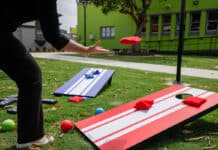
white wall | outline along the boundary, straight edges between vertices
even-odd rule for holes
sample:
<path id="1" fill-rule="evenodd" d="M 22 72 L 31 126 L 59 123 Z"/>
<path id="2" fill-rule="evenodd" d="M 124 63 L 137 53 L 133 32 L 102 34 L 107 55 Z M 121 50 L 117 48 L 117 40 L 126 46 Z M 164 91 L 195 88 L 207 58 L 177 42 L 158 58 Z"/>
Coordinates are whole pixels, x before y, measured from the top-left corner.
<path id="1" fill-rule="evenodd" d="M 15 37 L 16 37 L 23 43 L 27 50 L 31 50 L 34 51 L 38 48 L 39 49 L 47 48 L 46 49 L 52 48 L 52 46 L 47 42 L 42 46 L 40 47 L 35 41 L 35 26 L 33 25 L 28 25 L 30 26 L 25 25 L 20 27 L 14 32 Z"/>

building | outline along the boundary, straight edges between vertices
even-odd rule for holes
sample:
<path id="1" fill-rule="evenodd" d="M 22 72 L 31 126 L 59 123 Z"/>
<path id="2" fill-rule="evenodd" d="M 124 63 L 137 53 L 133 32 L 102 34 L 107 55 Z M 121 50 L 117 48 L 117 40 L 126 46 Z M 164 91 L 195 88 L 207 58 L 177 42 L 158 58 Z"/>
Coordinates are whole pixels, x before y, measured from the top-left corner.
<path id="1" fill-rule="evenodd" d="M 145 30 L 142 34 L 143 41 L 140 44 L 142 49 L 149 50 L 166 51 L 170 51 L 175 52 L 178 48 L 178 44 L 179 22 L 180 22 L 179 15 L 181 7 L 181 1 L 175 0 L 152 0 L 151 5 L 147 12 L 147 22 L 145 28 Z M 184 43 L 184 51 L 201 51 L 208 50 L 206 51 L 216 52 L 218 49 L 218 1 L 212 0 L 186 0 L 185 24 Z M 86 8 L 86 36 L 87 44 L 93 44 L 93 42 L 99 39 L 102 41 L 102 46 L 109 49 L 122 49 L 127 47 L 120 44 L 119 39 L 123 37 L 128 36 L 134 35 L 135 31 L 135 25 L 131 18 L 126 15 L 122 14 L 118 12 L 112 12 L 107 15 L 102 14 L 101 10 L 90 4 L 88 4 Z M 77 38 L 79 42 L 84 43 L 84 6 L 80 3 L 78 7 L 78 25 Z"/>
<path id="2" fill-rule="evenodd" d="M 30 22 L 26 23 L 19 27 L 17 29 L 14 33 L 15 36 L 24 44 L 27 49 L 27 50 L 32 51 L 47 51 L 53 48 L 52 47 L 48 42 L 46 42 L 43 36 L 40 28 L 37 22 L 33 21 L 34 22 Z"/>
<path id="3" fill-rule="evenodd" d="M 17 37 L 25 46 L 27 50 L 35 52 L 36 51 L 56 51 L 56 50 L 51 44 L 46 41 L 41 30 L 40 23 L 37 21 L 31 21 L 33 22 L 28 22 L 23 24 L 19 27 L 17 29 L 14 33 L 15 37 Z M 62 29 L 60 29 L 60 32 L 64 33 L 66 36 L 70 37 L 70 33 L 69 35 L 66 30 Z M 63 16 L 61 15 L 63 14 L 58 14 L 59 17 Z M 61 23 L 58 24 L 61 25 Z"/>

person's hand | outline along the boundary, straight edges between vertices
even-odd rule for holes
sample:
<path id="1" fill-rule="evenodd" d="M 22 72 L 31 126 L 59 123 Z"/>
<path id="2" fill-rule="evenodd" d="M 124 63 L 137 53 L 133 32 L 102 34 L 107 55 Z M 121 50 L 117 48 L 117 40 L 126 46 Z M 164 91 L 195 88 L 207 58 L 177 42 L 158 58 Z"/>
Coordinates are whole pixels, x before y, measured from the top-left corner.
<path id="1" fill-rule="evenodd" d="M 77 41 L 69 40 L 69 42 L 67 44 L 63 49 L 63 51 L 68 52 L 74 52 L 79 53 L 83 55 L 86 55 L 100 53 L 113 53 L 109 50 L 105 49 L 101 47 L 100 46 L 100 42 L 98 41 L 93 45 L 87 47 L 76 42 Z"/>
<path id="2" fill-rule="evenodd" d="M 87 50 L 87 54 L 91 54 L 104 53 L 113 53 L 109 50 L 105 49 L 100 46 L 100 41 L 98 41 L 93 45 L 89 46 Z"/>

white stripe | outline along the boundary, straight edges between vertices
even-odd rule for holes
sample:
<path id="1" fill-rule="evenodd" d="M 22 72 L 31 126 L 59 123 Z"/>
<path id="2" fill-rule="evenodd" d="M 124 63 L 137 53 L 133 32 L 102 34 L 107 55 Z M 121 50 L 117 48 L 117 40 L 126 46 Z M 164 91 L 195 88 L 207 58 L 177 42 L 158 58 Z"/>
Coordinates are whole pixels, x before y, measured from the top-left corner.
<path id="1" fill-rule="evenodd" d="M 95 143 L 97 146 L 101 146 L 101 145 L 111 141 L 112 140 L 113 140 L 121 136 L 137 129 L 138 128 L 143 127 L 145 125 L 154 121 L 170 114 L 176 111 L 180 110 L 185 107 L 187 106 L 185 105 L 181 103 L 181 104 L 175 107 L 164 112 L 154 116 L 155 117 L 152 117 L 146 120 L 136 124 L 130 127 L 120 131 L 99 141 Z M 199 96 L 199 97 L 204 98 L 205 98 L 214 94 L 214 92 L 206 92 L 208 93 L 204 93 L 204 94 Z"/>
<path id="2" fill-rule="evenodd" d="M 80 85 L 76 86 L 73 90 L 71 90 L 69 94 L 74 95 L 81 95 L 81 92 L 95 79 L 91 79 L 85 80 L 85 78 L 83 75 L 84 80 L 80 83 L 78 84 Z M 94 71 L 95 70 L 94 67 L 91 71 L 91 72 L 88 73 L 88 74 Z"/>
<path id="3" fill-rule="evenodd" d="M 201 93 L 208 92 L 205 90 L 194 88 L 193 88 L 189 90 L 181 93 L 182 94 L 189 94 L 193 96 L 196 96 L 200 94 Z"/>
<path id="4" fill-rule="evenodd" d="M 111 117 L 104 120 L 100 121 L 96 123 L 86 127 L 82 129 L 81 130 L 81 131 L 86 132 L 86 131 L 101 125 L 116 119 L 122 116 L 126 116 L 125 115 L 134 111 L 136 110 L 133 108 L 130 109 L 121 113 L 117 115 L 115 115 Z M 189 89 L 191 87 L 184 87 L 184 88 L 177 90 L 171 93 L 165 95 L 154 100 L 154 102 L 157 102 L 164 99 L 169 97 L 180 93 L 185 90 Z"/>
<path id="5" fill-rule="evenodd" d="M 154 117 L 148 119 L 144 121 L 134 125 L 126 129 L 122 130 L 119 132 L 117 132 L 117 133 L 103 139 L 95 143 L 98 146 L 100 146 L 117 138 L 121 136 L 137 129 L 144 126 L 145 125 L 159 119 L 168 115 L 172 113 L 182 109 L 182 108 L 186 107 L 186 106 L 182 104 L 183 105 L 180 105 L 169 110 L 159 114 Z"/>
<path id="6" fill-rule="evenodd" d="M 117 115 L 111 116 L 113 117 L 108 118 L 96 123 L 86 127 L 80 130 L 83 132 L 85 132 L 91 129 L 106 123 L 118 118 L 123 116 L 136 110 L 133 108 L 131 109 L 130 109 L 121 113 L 120 113 Z"/>
<path id="7" fill-rule="evenodd" d="M 64 94 L 69 94 L 70 91 L 78 85 L 81 81 L 85 79 L 84 75 L 82 75 L 78 80 L 65 91 Z M 91 73 L 93 69 L 92 67 L 91 69 L 90 69 L 85 73 Z"/>
<path id="8" fill-rule="evenodd" d="M 98 79 L 100 75 L 98 75 L 98 76 L 92 79 L 84 80 L 76 87 L 69 93 L 72 95 L 82 95 L 82 93 L 93 81 Z M 100 74 L 102 74 L 102 70 L 99 70 Z"/>
<path id="9" fill-rule="evenodd" d="M 100 75 L 97 76 L 97 80 L 96 78 L 95 81 L 90 84 L 87 89 L 83 92 L 82 93 L 81 95 L 86 95 L 89 91 L 92 87 L 93 88 L 94 85 L 100 80 L 103 75 L 106 75 L 104 74 L 108 71 L 107 70 L 103 70 L 100 74 Z"/>
<path id="10" fill-rule="evenodd" d="M 185 87 L 180 89 L 165 95 L 154 100 L 155 103 L 159 101 L 174 95 L 179 94 L 185 90 L 190 89 L 190 87 Z"/>
<path id="11" fill-rule="evenodd" d="M 205 98 L 210 96 L 216 93 L 214 92 L 208 92 L 204 94 L 199 96 L 201 98 Z"/>
<path id="12" fill-rule="evenodd" d="M 158 113 L 171 107 L 181 103 L 182 100 L 175 97 L 172 97 L 160 102 L 153 105 L 152 108 L 147 111 L 137 111 L 126 116 L 117 120 L 111 122 L 107 124 L 103 125 L 88 132 L 86 133 L 89 135 L 91 135 L 91 137 L 95 137 L 91 140 L 96 140 L 105 136 L 106 135 L 110 134 L 128 126 L 129 126 L 134 123 L 149 117 L 154 115 Z M 204 92 L 205 91 L 199 90 L 194 91 L 191 89 L 189 90 L 193 92 L 193 95 L 198 95 Z M 189 91 L 188 91 L 185 93 L 189 93 Z"/>
<path id="13" fill-rule="evenodd" d="M 171 107 L 181 103 L 181 100 L 178 99 L 174 97 L 173 98 L 169 98 L 166 100 L 159 103 L 153 105 L 152 107 L 153 108 L 146 111 L 142 110 L 143 111 L 137 111 L 117 120 L 111 122 L 107 124 L 101 126 L 90 131 L 86 133 L 88 136 L 89 137 L 91 136 L 93 141 L 94 141 L 103 137 L 110 134 L 127 127 L 133 124 L 142 120 L 150 117 L 163 111 L 164 110 L 171 108 Z"/>

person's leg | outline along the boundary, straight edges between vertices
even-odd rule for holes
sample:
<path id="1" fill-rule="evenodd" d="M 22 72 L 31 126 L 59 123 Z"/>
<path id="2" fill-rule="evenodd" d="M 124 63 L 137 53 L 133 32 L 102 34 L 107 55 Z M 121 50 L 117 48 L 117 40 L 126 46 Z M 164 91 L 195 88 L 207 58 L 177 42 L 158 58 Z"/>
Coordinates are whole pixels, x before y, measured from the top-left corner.
<path id="1" fill-rule="evenodd" d="M 30 54 L 26 51 L 24 46 L 11 34 L 7 34 L 0 40 L 2 47 L 0 51 L 0 68 L 11 78 L 15 81 L 19 90 L 17 107 L 18 109 L 18 143 L 25 143 L 39 139 L 44 136 L 43 121 L 43 117 L 41 99 L 42 82 L 41 71 L 39 67 Z"/>

